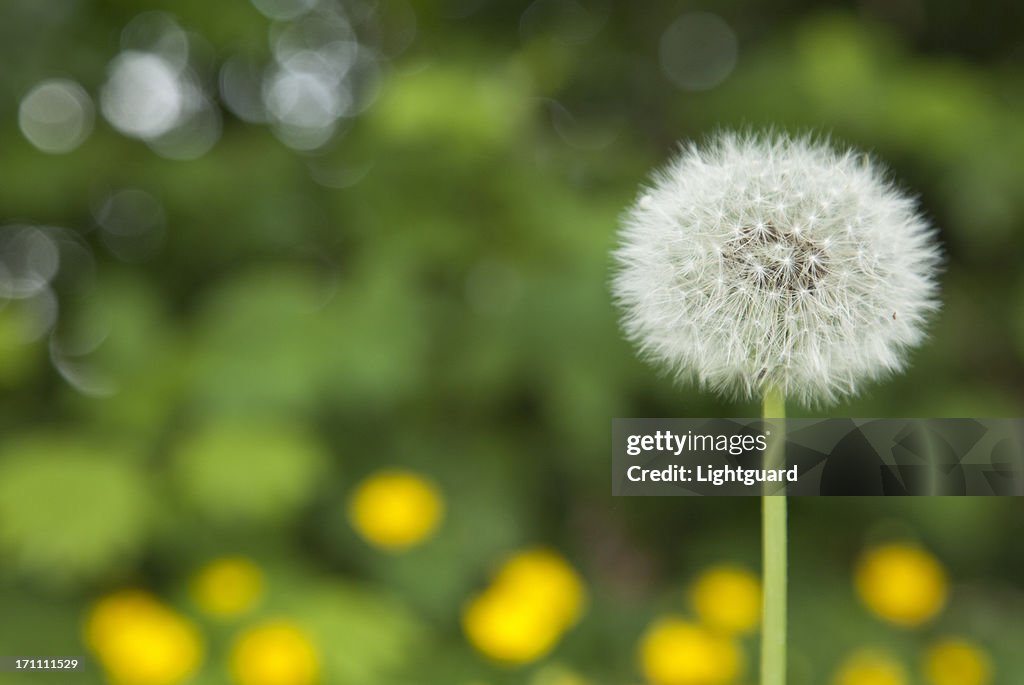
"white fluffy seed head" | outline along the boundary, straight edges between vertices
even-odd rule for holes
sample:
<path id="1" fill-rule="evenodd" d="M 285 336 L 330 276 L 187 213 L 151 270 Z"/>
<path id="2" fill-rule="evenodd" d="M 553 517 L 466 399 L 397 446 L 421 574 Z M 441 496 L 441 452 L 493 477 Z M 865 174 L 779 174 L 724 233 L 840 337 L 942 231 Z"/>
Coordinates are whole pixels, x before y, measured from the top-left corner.
<path id="1" fill-rule="evenodd" d="M 704 147 L 690 146 L 660 172 L 625 215 L 615 256 L 614 296 L 622 310 L 625 334 L 649 357 L 682 378 L 695 378 L 702 386 L 736 398 L 760 397 L 771 387 L 807 405 L 828 404 L 855 393 L 862 383 L 900 370 L 907 349 L 922 342 L 926 320 L 938 307 L 938 269 L 942 257 L 932 229 L 917 211 L 914 201 L 894 187 L 864 154 L 838 150 L 807 137 L 726 133 L 715 136 Z"/>

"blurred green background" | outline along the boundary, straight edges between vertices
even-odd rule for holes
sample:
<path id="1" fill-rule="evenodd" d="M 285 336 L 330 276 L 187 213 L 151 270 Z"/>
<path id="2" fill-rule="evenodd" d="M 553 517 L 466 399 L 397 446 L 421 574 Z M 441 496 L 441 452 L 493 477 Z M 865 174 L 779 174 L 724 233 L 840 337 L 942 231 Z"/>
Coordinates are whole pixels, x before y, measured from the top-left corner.
<path id="1" fill-rule="evenodd" d="M 691 583 L 709 568 L 759 570 L 759 503 L 753 499 L 611 499 L 609 421 L 616 416 L 752 416 L 759 410 L 678 387 L 641 362 L 619 334 L 607 284 L 617 221 L 651 168 L 666 161 L 678 142 L 736 125 L 822 131 L 878 155 L 939 228 L 947 253 L 942 312 L 908 372 L 831 411 L 833 416 L 1021 416 L 1024 405 L 1024 67 L 1024 5 L 912 0 L 667 2 L 442 0 L 6 0 L 0 10 L 0 423 L 0 655 L 85 656 L 88 670 L 77 674 L 0 674 L 1 683 L 479 685 L 674 685 L 756 682 L 756 631 L 717 628 Z M 1024 503 L 1010 498 L 821 498 L 791 502 L 791 682 L 795 685 L 1016 685 L 1024 680 Z M 664 648 L 713 665 L 698 674 L 659 675 L 656 622 L 667 615 L 705 632 L 667 635 Z M 890 542 L 926 552 L 927 563 L 896 566 L 855 585 L 873 549 Z M 904 613 L 870 597 L 893 578 Z M 746 665 L 722 668 L 719 639 Z M 708 601 L 741 606 L 726 588 Z M 557 617 L 542 608 L 570 598 Z M 498 643 L 518 653 L 500 664 Z"/>

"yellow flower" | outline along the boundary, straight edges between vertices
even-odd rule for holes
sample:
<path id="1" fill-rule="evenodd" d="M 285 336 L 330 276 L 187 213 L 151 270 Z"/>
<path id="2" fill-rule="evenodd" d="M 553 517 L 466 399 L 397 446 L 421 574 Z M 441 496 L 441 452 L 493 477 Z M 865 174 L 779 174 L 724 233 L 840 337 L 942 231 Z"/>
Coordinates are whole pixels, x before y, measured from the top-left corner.
<path id="1" fill-rule="evenodd" d="M 234 681 L 240 685 L 311 685 L 318 682 L 320 667 L 319 655 L 308 636 L 296 626 L 286 621 L 272 621 L 250 629 L 242 633 L 235 642 L 230 657 L 230 669 Z"/>
<path id="2" fill-rule="evenodd" d="M 906 672 L 902 665 L 885 655 L 880 653 L 868 650 L 861 650 L 851 655 L 839 668 L 833 680 L 834 685 L 907 685 L 908 679 Z"/>
<path id="3" fill-rule="evenodd" d="M 552 650 L 564 632 L 578 620 L 586 600 L 586 594 L 582 579 L 561 555 L 551 550 L 535 549 L 518 553 L 504 563 L 487 589 L 467 605 L 462 618 L 464 631 L 471 644 L 479 651 L 492 659 L 510 664 L 524 664 L 540 658 Z"/>
<path id="4" fill-rule="evenodd" d="M 515 597 L 518 602 L 533 607 L 536 612 L 544 614 L 557 624 L 560 630 L 571 626 L 578 620 L 586 601 L 586 591 L 582 579 L 569 563 L 557 551 L 546 549 L 531 549 L 519 553 L 508 559 L 496 575 L 492 585 L 495 589 Z"/>
<path id="5" fill-rule="evenodd" d="M 119 685 L 173 685 L 187 679 L 197 668 L 203 655 L 199 632 L 193 624 L 151 595 L 142 591 L 121 591 L 99 600 L 87 616 L 85 627 L 85 641 L 96 653 L 111 681 Z"/>
<path id="6" fill-rule="evenodd" d="M 744 633 L 754 630 L 760 622 L 761 610 L 761 589 L 758 577 L 746 569 L 727 565 L 722 565 L 708 569 L 694 582 L 690 589 L 690 599 L 697 615 L 709 626 L 727 633 Z"/>
<path id="7" fill-rule="evenodd" d="M 952 638 L 938 642 L 929 649 L 925 657 L 924 671 L 929 683 L 933 685 L 987 685 L 991 679 L 991 665 L 987 654 L 976 646 L 965 640 Z"/>
<path id="8" fill-rule="evenodd" d="M 677 617 L 666 617 L 652 624 L 642 637 L 639 646 L 639 657 L 642 670 L 648 681 L 654 685 L 718 685 L 732 682 L 741 674 L 743 662 L 740 650 L 732 639 Z"/>
<path id="9" fill-rule="evenodd" d="M 869 609 L 882 618 L 895 624 L 906 627 L 916 626 L 934 617 L 945 605 L 947 594 L 947 579 L 943 569 L 933 556 L 919 548 L 901 544 L 889 544 L 868 551 L 859 562 L 855 574 L 855 586 L 861 599 Z"/>
<path id="10" fill-rule="evenodd" d="M 424 541 L 436 530 L 442 518 L 444 506 L 441 494 L 435 485 L 417 474 L 399 470 L 383 470 L 371 475 L 358 486 L 349 503 L 349 517 L 353 526 L 362 537 L 375 546 L 388 550 L 400 550 Z"/>
<path id="11" fill-rule="evenodd" d="M 239 557 L 226 557 L 212 561 L 197 573 L 191 584 L 191 594 L 196 604 L 208 614 L 224 618 L 235 617 L 253 608 L 263 595 L 264 587 L 264 576 L 260 569 L 250 560 Z"/>
<path id="12" fill-rule="evenodd" d="M 521 602 L 515 595 L 490 588 L 470 602 L 463 614 L 463 629 L 470 643 L 479 651 L 492 659 L 510 664 L 524 664 L 537 660 L 552 650 L 561 635 L 561 624 L 551 620 L 549 616 L 529 604 Z"/>

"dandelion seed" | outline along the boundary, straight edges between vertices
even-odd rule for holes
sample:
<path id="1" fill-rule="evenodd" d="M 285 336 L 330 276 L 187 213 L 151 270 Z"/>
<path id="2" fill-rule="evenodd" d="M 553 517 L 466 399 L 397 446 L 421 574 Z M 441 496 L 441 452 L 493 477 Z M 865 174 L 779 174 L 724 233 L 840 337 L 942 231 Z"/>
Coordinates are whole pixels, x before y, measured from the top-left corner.
<path id="1" fill-rule="evenodd" d="M 831 403 L 856 392 L 863 384 L 901 370 L 906 350 L 923 341 L 925 324 L 938 306 L 937 272 L 941 257 L 932 228 L 916 211 L 913 202 L 886 179 L 883 171 L 862 155 L 841 152 L 807 137 L 722 134 L 703 147 L 689 146 L 655 178 L 638 203 L 626 212 L 615 257 L 617 265 L 613 286 L 627 336 L 649 357 L 682 378 L 695 378 L 703 387 L 739 398 L 761 397 L 769 388 L 809 405 Z"/>

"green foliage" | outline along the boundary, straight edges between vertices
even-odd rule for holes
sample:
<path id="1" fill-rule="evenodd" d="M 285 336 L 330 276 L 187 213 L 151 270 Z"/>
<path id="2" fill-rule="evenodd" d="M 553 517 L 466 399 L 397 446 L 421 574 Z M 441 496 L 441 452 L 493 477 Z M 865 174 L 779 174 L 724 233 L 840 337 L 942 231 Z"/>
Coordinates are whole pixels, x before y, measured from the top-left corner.
<path id="1" fill-rule="evenodd" d="M 352 586 L 339 582 L 308 581 L 297 584 L 302 589 L 287 601 L 293 615 L 301 616 L 303 621 L 324 645 L 325 673 L 338 682 L 366 683 L 370 685 L 392 684 L 412 655 L 422 654 L 425 647 L 423 626 L 401 603 L 364 586 Z M 345 645 L 345 649 L 330 649 L 328 645 Z"/>
<path id="2" fill-rule="evenodd" d="M 315 398 L 316 387 L 322 371 L 318 363 L 322 356 L 318 347 L 326 341 L 318 327 L 318 310 L 326 296 L 324 285 L 319 285 L 305 274 L 265 269 L 251 274 L 241 274 L 207 294 L 197 315 L 192 379 L 196 400 L 204 411 L 247 410 L 272 412 L 309 410 Z"/>
<path id="3" fill-rule="evenodd" d="M 0 546 L 15 563 L 15 569 L 45 583 L 61 584 L 97 579 L 136 561 L 144 547 L 152 518 L 150 496 L 151 486 L 146 474 L 114 445 L 84 436 L 57 436 L 41 435 L 6 441 L 0 465 Z"/>
<path id="4" fill-rule="evenodd" d="M 399 143 L 418 140 L 478 150 L 480 146 L 507 146 L 523 130 L 528 111 L 528 84 L 522 71 L 512 65 L 485 70 L 470 64 L 441 64 L 415 65 L 409 72 L 395 77 L 384 91 L 370 118 L 370 122 L 378 128 L 381 136 Z"/>
<path id="5" fill-rule="evenodd" d="M 26 344 L 29 338 L 30 320 L 30 313 L 16 303 L 9 303 L 0 310 L 0 387 L 8 387 L 15 386 L 23 380 L 30 379 L 43 358 L 41 345 Z"/>
<path id="6" fill-rule="evenodd" d="M 256 417 L 231 417 L 212 422 L 184 435 L 171 456 L 174 481 L 184 500 L 213 522 L 271 524 L 292 518 L 313 495 L 326 468 L 327 456 L 322 446 L 302 427 Z"/>

